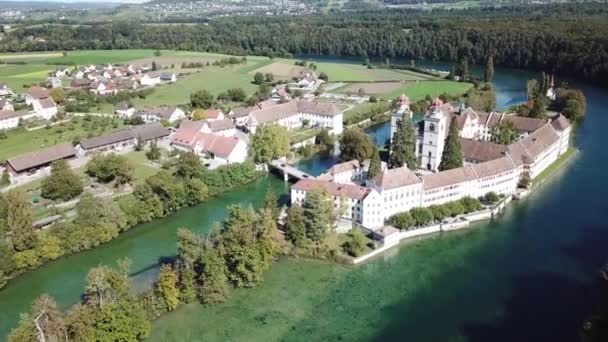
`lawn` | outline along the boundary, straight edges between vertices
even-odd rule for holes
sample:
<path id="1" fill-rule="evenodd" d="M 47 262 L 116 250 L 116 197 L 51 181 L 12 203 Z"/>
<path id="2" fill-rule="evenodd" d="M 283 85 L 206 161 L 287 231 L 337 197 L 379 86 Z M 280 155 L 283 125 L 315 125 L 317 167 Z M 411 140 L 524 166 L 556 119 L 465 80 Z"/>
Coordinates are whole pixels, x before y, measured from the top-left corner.
<path id="1" fill-rule="evenodd" d="M 48 147 L 65 142 L 70 142 L 75 138 L 84 138 L 90 136 L 96 136 L 114 130 L 121 128 L 123 124 L 122 120 L 114 118 L 89 117 L 85 119 L 84 117 L 77 117 L 68 123 L 63 123 L 47 128 L 31 131 L 21 128 L 10 130 L 5 132 L 6 138 L 0 141 L 0 161 L 2 161 L 19 154 L 30 152 L 41 148 Z"/>
<path id="2" fill-rule="evenodd" d="M 324 72 L 328 75 L 329 81 L 334 82 L 346 81 L 347 82 L 367 82 L 390 81 L 406 81 L 425 80 L 436 79 L 435 77 L 423 74 L 419 74 L 414 72 L 391 69 L 383 69 L 379 68 L 369 69 L 366 66 L 354 64 L 348 64 L 321 62 L 314 62 L 317 66 L 317 73 Z"/>
<path id="3" fill-rule="evenodd" d="M 428 95 L 432 97 L 436 97 L 444 93 L 457 96 L 466 93 L 467 90 L 472 87 L 472 84 L 468 83 L 443 80 L 441 81 L 422 81 L 411 84 L 406 84 L 401 88 L 392 92 L 383 95 L 382 97 L 388 99 L 394 99 L 399 97 L 400 95 L 405 94 L 413 101 L 421 99 Z"/>
<path id="4" fill-rule="evenodd" d="M 161 170 L 159 167 L 154 167 L 150 165 L 150 162 L 147 158 L 144 151 L 134 151 L 124 155 L 131 163 L 134 169 L 134 179 L 135 183 L 142 182 L 147 178 L 157 173 Z"/>
<path id="5" fill-rule="evenodd" d="M 14 90 L 12 91 L 18 92 L 22 91 L 24 87 L 36 83 L 36 84 L 46 79 L 48 73 L 55 69 L 52 67 L 47 65 L 29 64 L 24 65 L 0 65 L 0 83 L 5 83 Z"/>

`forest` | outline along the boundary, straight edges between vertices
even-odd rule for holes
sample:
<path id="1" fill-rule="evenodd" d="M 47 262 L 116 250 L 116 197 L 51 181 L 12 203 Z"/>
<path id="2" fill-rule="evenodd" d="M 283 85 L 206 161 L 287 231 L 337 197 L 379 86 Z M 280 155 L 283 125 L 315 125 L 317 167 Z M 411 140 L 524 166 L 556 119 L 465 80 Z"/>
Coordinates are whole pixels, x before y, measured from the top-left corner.
<path id="1" fill-rule="evenodd" d="M 497 66 L 521 68 L 574 77 L 608 86 L 608 9 L 593 4 L 581 5 L 545 6 L 543 12 L 531 7 L 496 10 L 438 11 L 431 14 L 398 10 L 338 13 L 301 17 L 269 17 L 262 21 L 255 17 L 230 17 L 211 20 L 208 25 L 160 25 L 120 22 L 90 25 L 40 25 L 19 27 L 7 34 L 0 44 L 0 52 L 56 50 L 153 48 L 219 52 L 238 55 L 252 54 L 273 57 L 300 55 L 346 56 L 366 58 L 417 59 L 459 61 L 465 58 L 472 64 L 483 64 L 492 55 Z"/>

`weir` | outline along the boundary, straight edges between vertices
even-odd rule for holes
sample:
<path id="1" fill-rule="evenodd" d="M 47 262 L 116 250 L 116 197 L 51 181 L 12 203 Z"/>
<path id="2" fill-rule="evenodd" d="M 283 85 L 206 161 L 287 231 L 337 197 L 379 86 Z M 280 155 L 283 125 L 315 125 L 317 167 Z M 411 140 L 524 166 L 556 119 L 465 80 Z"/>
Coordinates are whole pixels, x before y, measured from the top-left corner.
<path id="1" fill-rule="evenodd" d="M 294 166 L 287 164 L 287 162 L 279 159 L 273 160 L 268 164 L 273 168 L 281 172 L 283 176 L 284 181 L 287 182 L 290 177 L 300 180 L 306 178 L 316 178 Z"/>

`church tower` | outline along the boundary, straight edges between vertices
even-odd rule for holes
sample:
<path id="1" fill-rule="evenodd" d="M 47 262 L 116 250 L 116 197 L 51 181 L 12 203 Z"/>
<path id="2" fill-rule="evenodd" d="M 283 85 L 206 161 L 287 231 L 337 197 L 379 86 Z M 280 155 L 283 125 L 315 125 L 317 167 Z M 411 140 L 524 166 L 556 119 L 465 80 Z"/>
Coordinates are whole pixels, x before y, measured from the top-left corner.
<path id="1" fill-rule="evenodd" d="M 448 129 L 448 121 L 450 114 L 446 109 L 443 103 L 440 99 L 435 99 L 426 115 L 424 120 L 420 124 L 424 126 L 421 127 L 422 135 L 418 135 L 416 154 L 420 161 L 420 167 L 432 171 L 437 171 L 441 161 Z"/>
<path id="2" fill-rule="evenodd" d="M 391 118 L 390 140 L 392 144 L 393 137 L 398 128 L 398 124 L 402 119 L 411 120 L 412 116 L 412 113 L 410 109 L 410 105 L 409 98 L 404 94 L 400 96 L 398 103 L 398 107 L 393 111 Z"/>

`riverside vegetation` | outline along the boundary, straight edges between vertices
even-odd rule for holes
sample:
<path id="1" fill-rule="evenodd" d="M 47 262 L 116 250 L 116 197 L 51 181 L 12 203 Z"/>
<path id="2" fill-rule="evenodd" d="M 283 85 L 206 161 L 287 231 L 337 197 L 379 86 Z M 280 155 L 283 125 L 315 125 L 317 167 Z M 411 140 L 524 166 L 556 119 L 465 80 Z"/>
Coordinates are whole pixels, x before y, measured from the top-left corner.
<path id="1" fill-rule="evenodd" d="M 183 207 L 192 206 L 205 201 L 207 198 L 252 182 L 261 175 L 255 168 L 254 164 L 249 162 L 224 166 L 212 171 L 206 170 L 200 163 L 198 157 L 190 153 L 182 153 L 170 170 L 164 169 L 140 182 L 136 183 L 131 194 L 119 197 L 117 201 L 98 198 L 87 192 L 82 195 L 75 208 L 75 217 L 64 220 L 43 231 L 34 231 L 31 204 L 19 189 L 10 191 L 5 196 L 0 194 L 0 287 L 4 286 L 9 279 L 24 271 L 33 269 L 62 256 L 93 248 L 117 237 L 119 233 L 125 231 L 138 224 L 169 215 Z M 110 182 L 119 187 L 133 182 L 133 170 L 124 157 L 111 155 L 96 157 L 87 165 L 86 172 L 100 182 Z M 53 164 L 52 175 L 43 182 L 43 194 L 51 198 L 71 199 L 82 192 L 82 185 L 76 181 L 72 171 L 66 168 L 63 162 Z"/>

